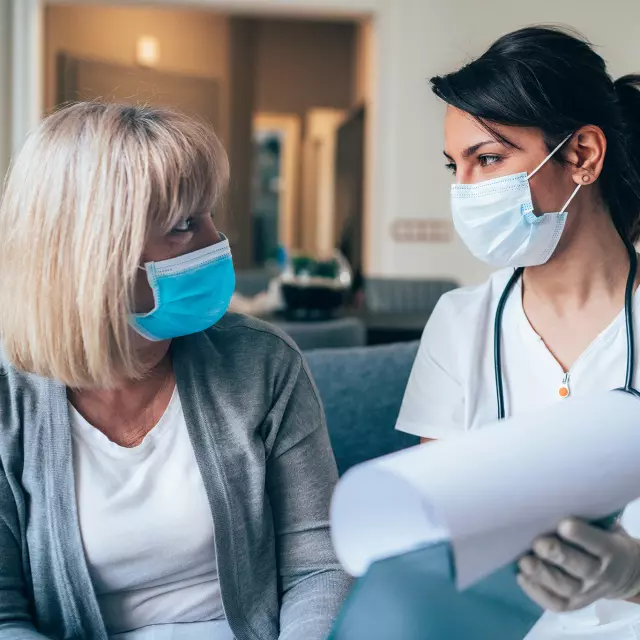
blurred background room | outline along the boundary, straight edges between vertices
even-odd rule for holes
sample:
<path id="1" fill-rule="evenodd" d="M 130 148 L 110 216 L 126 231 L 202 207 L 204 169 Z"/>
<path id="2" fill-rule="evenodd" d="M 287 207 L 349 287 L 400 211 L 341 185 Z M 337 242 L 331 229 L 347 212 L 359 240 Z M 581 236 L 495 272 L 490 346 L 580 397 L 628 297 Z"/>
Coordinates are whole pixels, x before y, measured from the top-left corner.
<path id="1" fill-rule="evenodd" d="M 615 73 L 640 70 L 640 42 L 636 35 L 640 5 L 617 0 L 607 3 L 541 0 L 535 3 L 416 0 L 132 0 L 119 2 L 36 0 L 0 0 L 0 175 L 5 173 L 10 158 L 42 115 L 69 101 L 95 99 L 173 106 L 212 124 L 231 157 L 232 179 L 224 210 L 216 213 L 219 227 L 230 237 L 237 273 L 236 310 L 262 316 L 289 332 L 303 349 L 355 346 L 417 340 L 440 294 L 454 287 L 482 282 L 489 271 L 469 255 L 453 233 L 448 204 L 450 179 L 441 160 L 443 107 L 431 94 L 427 80 L 478 54 L 501 33 L 532 22 L 570 24 L 595 42 Z"/>

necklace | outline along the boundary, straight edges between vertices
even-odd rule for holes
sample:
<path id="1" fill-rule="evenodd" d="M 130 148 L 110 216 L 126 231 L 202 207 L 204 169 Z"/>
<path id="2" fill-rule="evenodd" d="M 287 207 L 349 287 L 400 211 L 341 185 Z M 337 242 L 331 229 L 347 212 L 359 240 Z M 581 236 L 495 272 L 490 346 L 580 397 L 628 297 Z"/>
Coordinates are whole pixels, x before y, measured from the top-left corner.
<path id="1" fill-rule="evenodd" d="M 157 399 L 164 397 L 166 391 L 174 382 L 174 378 L 173 371 L 170 369 L 165 375 L 161 385 L 156 389 L 148 400 L 144 402 L 143 406 L 132 415 L 124 415 L 117 408 L 115 414 L 122 426 L 132 427 L 137 432 L 141 432 L 143 436 L 153 429 L 157 423 L 160 417 L 156 415 L 155 406 Z M 162 414 L 166 410 L 166 406 L 162 408 Z"/>

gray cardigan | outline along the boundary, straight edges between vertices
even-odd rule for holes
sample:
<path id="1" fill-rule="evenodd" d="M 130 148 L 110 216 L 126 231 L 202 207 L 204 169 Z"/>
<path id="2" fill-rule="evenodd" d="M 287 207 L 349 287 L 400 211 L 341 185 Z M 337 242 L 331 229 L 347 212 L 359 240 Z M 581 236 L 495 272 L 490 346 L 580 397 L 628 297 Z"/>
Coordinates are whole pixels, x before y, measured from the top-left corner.
<path id="1" fill-rule="evenodd" d="M 237 640 L 324 640 L 351 583 L 336 562 L 328 531 L 328 507 L 337 472 L 318 395 L 300 353 L 290 341 L 264 323 L 229 314 L 210 330 L 173 341 L 172 357 L 185 417 L 213 514 L 218 570 L 225 613 Z M 18 372 L 0 358 L 0 639 L 22 640 L 51 639 L 80 640 L 106 640 L 107 636 L 85 560 L 76 509 L 70 426 L 65 387 L 57 382 Z"/>

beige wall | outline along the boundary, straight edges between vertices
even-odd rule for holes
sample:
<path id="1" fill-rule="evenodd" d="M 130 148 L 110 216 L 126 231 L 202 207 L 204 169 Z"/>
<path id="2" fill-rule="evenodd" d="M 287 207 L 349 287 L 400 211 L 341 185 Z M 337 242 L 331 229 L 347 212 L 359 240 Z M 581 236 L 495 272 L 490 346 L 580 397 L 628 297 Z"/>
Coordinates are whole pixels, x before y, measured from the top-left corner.
<path id="1" fill-rule="evenodd" d="M 356 28 L 354 23 L 271 20 L 258 20 L 256 24 L 256 78 L 255 107 L 257 111 L 288 113 L 298 113 L 302 118 L 309 109 L 322 107 L 344 109 L 351 107 L 353 99 L 354 71 L 351 62 L 354 55 Z"/>
<path id="2" fill-rule="evenodd" d="M 45 11 L 45 109 L 50 110 L 55 104 L 55 73 L 56 53 L 63 51 L 79 56 L 95 58 L 125 65 L 134 65 L 136 40 L 142 35 L 154 36 L 159 40 L 160 52 L 159 70 L 221 80 L 223 117 L 221 135 L 225 139 L 228 131 L 228 94 L 227 87 L 228 65 L 228 22 L 225 16 L 209 11 L 183 9 L 130 7 L 50 5 Z"/>

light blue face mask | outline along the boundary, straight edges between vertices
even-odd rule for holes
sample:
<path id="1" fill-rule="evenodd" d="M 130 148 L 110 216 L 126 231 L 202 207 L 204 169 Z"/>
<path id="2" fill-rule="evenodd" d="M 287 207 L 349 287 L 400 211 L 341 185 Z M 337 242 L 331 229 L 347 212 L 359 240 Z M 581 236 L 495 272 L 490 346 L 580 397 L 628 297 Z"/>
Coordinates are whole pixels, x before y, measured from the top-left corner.
<path id="1" fill-rule="evenodd" d="M 496 267 L 527 267 L 540 265 L 548 261 L 555 250 L 566 223 L 566 209 L 582 185 L 577 186 L 560 212 L 535 215 L 529 184 L 530 178 L 571 138 L 570 134 L 550 153 L 534 171 L 529 174 L 523 172 L 473 184 L 453 184 L 451 191 L 451 206 L 454 225 L 458 234 L 475 257 Z"/>
<path id="2" fill-rule="evenodd" d="M 222 242 L 178 257 L 162 261 L 144 263 L 148 280 L 154 295 L 155 307 L 151 312 L 143 314 L 130 314 L 129 324 L 142 336 L 153 341 L 159 341 L 200 332 L 212 326 L 227 312 L 235 287 L 235 274 L 228 240 L 225 238 Z"/>

